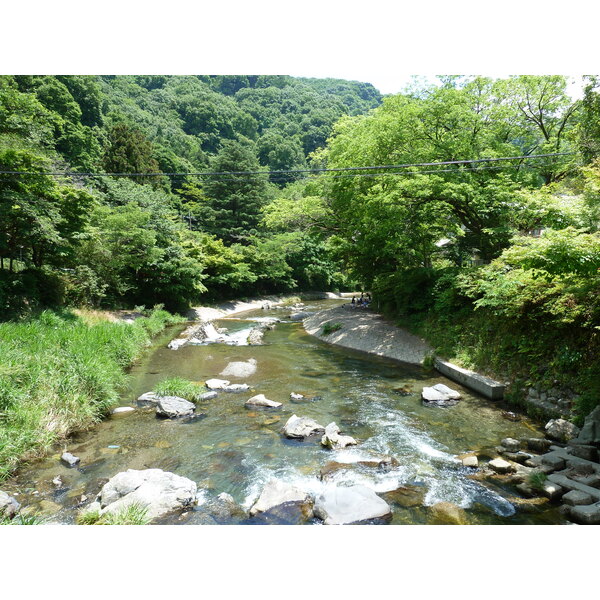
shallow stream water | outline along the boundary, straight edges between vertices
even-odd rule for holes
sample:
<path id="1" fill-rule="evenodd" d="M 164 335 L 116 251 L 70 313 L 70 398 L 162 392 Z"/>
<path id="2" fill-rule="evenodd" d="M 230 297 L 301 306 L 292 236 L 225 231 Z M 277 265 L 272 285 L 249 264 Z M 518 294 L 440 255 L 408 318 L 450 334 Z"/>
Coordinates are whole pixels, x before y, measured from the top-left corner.
<path id="1" fill-rule="evenodd" d="M 524 511 L 509 500 L 517 491 L 507 483 L 475 481 L 455 456 L 472 451 L 496 457 L 494 449 L 504 437 L 543 437 L 540 428 L 524 417 L 518 422 L 506 421 L 501 412 L 507 408 L 487 400 L 434 372 L 326 344 L 306 333 L 301 324 L 283 321 L 265 335 L 265 346 L 215 344 L 168 349 L 166 344 L 184 328 L 180 326 L 165 331 L 131 370 L 128 388 L 122 397 L 122 404 L 134 406 L 136 398 L 167 376 L 178 376 L 198 382 L 217 377 L 251 385 L 251 391 L 239 394 L 220 392 L 216 399 L 199 403 L 197 412 L 204 416 L 189 423 L 158 419 L 151 408 L 139 408 L 131 413 L 112 416 L 89 431 L 73 436 L 67 450 L 82 459 L 79 467 L 70 469 L 59 462 L 61 447 L 57 454 L 24 466 L 4 489 L 17 492 L 20 503 L 44 511 L 53 522 L 73 523 L 78 509 L 90 502 L 107 479 L 126 469 L 160 468 L 195 480 L 205 500 L 225 491 L 248 509 L 270 478 L 284 479 L 316 493 L 324 483 L 319 480 L 320 469 L 335 457 L 342 462 L 359 461 L 375 453 L 393 456 L 399 464 L 387 472 L 363 468 L 338 471 L 334 481 L 338 484 L 360 483 L 372 488 L 393 506 L 393 524 L 426 524 L 430 518 L 429 506 L 443 500 L 465 508 L 470 524 L 550 524 L 564 522 L 556 510 L 545 506 Z M 302 442 L 286 440 L 280 431 L 291 414 L 313 418 L 323 426 L 335 420 L 342 432 L 359 440 L 359 446 L 335 452 L 323 448 L 318 439 Z M 423 406 L 420 399 L 421 388 L 440 382 L 460 391 L 464 398 L 450 408 Z M 214 323 L 234 334 L 257 324 L 253 319 L 272 316 L 285 320 L 290 309 L 248 311 Z M 243 405 L 250 396 L 260 393 L 283 404 L 283 408 L 249 410 Z M 231 362 L 255 362 L 256 372 L 244 378 L 220 375 Z M 340 304 L 335 301 L 309 302 L 303 310 L 315 310 Z M 293 403 L 290 399 L 291 391 L 318 399 Z M 196 514 L 190 512 L 183 520 L 170 522 L 196 523 Z M 398 393 L 400 387 L 410 395 Z"/>

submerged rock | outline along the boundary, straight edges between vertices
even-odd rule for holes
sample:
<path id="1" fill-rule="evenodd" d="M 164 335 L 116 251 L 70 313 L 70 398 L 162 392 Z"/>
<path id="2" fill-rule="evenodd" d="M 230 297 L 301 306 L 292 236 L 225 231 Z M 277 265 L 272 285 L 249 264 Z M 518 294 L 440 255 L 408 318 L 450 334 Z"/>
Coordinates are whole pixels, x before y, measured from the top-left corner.
<path id="1" fill-rule="evenodd" d="M 122 406 L 114 409 L 111 412 L 112 415 L 121 414 L 127 414 L 132 412 L 135 411 L 135 408 L 127 406 Z"/>
<path id="2" fill-rule="evenodd" d="M 200 401 L 204 401 L 213 399 L 217 397 L 219 394 L 215 391 L 209 391 L 211 392 L 206 392 L 200 395 L 199 400 Z"/>
<path id="3" fill-rule="evenodd" d="M 257 361 L 252 358 L 247 361 L 238 361 L 230 362 L 220 374 L 221 375 L 242 378 L 248 377 L 257 372 Z"/>
<path id="4" fill-rule="evenodd" d="M 250 408 L 258 406 L 261 407 L 278 408 L 282 406 L 282 403 L 281 403 L 267 399 L 263 394 L 258 394 L 246 401 L 245 406 Z"/>
<path id="5" fill-rule="evenodd" d="M 294 414 L 288 420 L 284 426 L 283 432 L 286 437 L 294 439 L 302 439 L 308 437 L 325 433 L 325 428 L 312 419 L 305 417 L 299 417 Z"/>
<path id="6" fill-rule="evenodd" d="M 226 392 L 233 393 L 239 393 L 244 391 L 248 391 L 251 387 L 247 384 L 230 384 L 221 389 Z"/>
<path id="7" fill-rule="evenodd" d="M 313 516 L 312 499 L 308 493 L 288 483 L 277 480 L 271 480 L 266 484 L 257 500 L 250 509 L 251 516 L 261 512 L 265 512 L 284 504 L 295 504 L 301 509 L 305 519 L 309 519 Z"/>
<path id="8" fill-rule="evenodd" d="M 507 451 L 513 453 L 519 452 L 521 447 L 521 442 L 513 438 L 504 438 L 501 442 L 501 446 Z"/>
<path id="9" fill-rule="evenodd" d="M 323 446 L 333 449 L 341 449 L 351 445 L 356 445 L 357 441 L 350 436 L 340 435 L 340 428 L 333 422 L 326 426 L 324 435 L 321 440 Z"/>
<path id="10" fill-rule="evenodd" d="M 192 402 L 176 396 L 166 396 L 160 398 L 157 405 L 156 412 L 157 416 L 171 418 L 190 417 L 194 412 L 196 407 Z"/>
<path id="11" fill-rule="evenodd" d="M 455 404 L 461 397 L 460 393 L 443 384 L 437 384 L 431 387 L 424 387 L 421 395 L 423 403 L 441 406 L 450 406 Z"/>
<path id="12" fill-rule="evenodd" d="M 61 456 L 61 461 L 65 464 L 70 467 L 73 467 L 80 463 L 80 458 L 75 456 L 68 452 L 64 452 Z"/>
<path id="13" fill-rule="evenodd" d="M 392 513 L 390 505 L 369 488 L 359 485 L 347 487 L 335 486 L 325 486 L 322 493 L 318 495 L 315 501 L 314 510 L 315 515 L 324 521 L 325 525 L 357 524 L 374 520 L 390 520 Z"/>
<path id="14" fill-rule="evenodd" d="M 290 320 L 295 321 L 301 321 L 310 316 L 310 313 L 302 311 L 301 312 L 297 312 L 290 314 Z"/>
<path id="15" fill-rule="evenodd" d="M 223 390 L 232 383 L 228 380 L 223 380 L 214 378 L 206 381 L 205 386 L 211 390 Z"/>
<path id="16" fill-rule="evenodd" d="M 433 524 L 448 525 L 462 525 L 467 524 L 467 516 L 464 510 L 452 503 L 448 502 L 438 502 L 430 507 L 431 523 Z"/>
<path id="17" fill-rule="evenodd" d="M 175 474 L 157 469 L 135 470 L 130 469 L 114 476 L 103 486 L 95 502 L 91 505 L 91 509 L 97 508 L 101 515 L 109 512 L 115 513 L 133 504 L 138 504 L 146 508 L 151 519 L 159 518 L 172 512 L 192 506 L 196 500 L 197 487 L 195 482 Z"/>

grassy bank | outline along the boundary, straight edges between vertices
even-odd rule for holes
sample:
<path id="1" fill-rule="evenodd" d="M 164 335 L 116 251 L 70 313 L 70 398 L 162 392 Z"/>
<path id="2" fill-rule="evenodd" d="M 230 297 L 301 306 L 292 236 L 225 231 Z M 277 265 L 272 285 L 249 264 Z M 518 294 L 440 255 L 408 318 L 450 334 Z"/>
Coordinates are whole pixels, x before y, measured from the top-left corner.
<path id="1" fill-rule="evenodd" d="M 598 403 L 600 396 L 600 369 L 597 358 L 600 349 L 598 336 L 574 327 L 558 327 L 556 323 L 548 326 L 499 317 L 486 310 L 473 311 L 466 308 L 449 315 L 433 312 L 395 318 L 396 323 L 428 341 L 440 357 L 451 360 L 456 364 L 488 375 L 502 381 L 511 381 L 507 394 L 507 400 L 527 410 L 532 417 L 539 416 L 523 403 L 527 387 L 536 386 L 547 389 L 556 385 L 573 390 L 578 394 L 571 413 L 564 415 L 580 425 L 584 418 Z"/>
<path id="2" fill-rule="evenodd" d="M 150 342 L 151 338 L 167 325 L 182 320 L 161 309 L 156 309 L 131 323 L 104 320 L 95 314 L 45 311 L 36 317 L 22 322 L 0 323 L 0 479 L 5 477 L 16 467 L 18 460 L 46 453 L 54 443 L 63 439 L 71 432 L 86 428 L 100 420 L 110 407 L 116 403 L 125 377 L 125 370 Z"/>

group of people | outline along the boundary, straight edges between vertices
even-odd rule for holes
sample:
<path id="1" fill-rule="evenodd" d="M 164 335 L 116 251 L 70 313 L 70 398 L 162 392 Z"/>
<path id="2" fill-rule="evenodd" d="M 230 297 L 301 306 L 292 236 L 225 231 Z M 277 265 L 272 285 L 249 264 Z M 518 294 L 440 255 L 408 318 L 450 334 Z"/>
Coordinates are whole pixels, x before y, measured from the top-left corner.
<path id="1" fill-rule="evenodd" d="M 356 308 L 359 307 L 366 308 L 371 304 L 372 300 L 370 293 L 366 293 L 362 292 L 360 298 L 353 296 L 351 302 L 352 307 Z"/>

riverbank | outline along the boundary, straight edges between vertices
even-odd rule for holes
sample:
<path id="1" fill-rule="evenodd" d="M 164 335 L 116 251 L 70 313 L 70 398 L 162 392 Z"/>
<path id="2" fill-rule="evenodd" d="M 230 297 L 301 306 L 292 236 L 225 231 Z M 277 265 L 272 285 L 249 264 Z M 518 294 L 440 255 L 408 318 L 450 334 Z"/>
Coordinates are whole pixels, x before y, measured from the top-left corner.
<path id="1" fill-rule="evenodd" d="M 412 364 L 422 365 L 426 357 L 431 353 L 432 349 L 426 341 L 396 326 L 381 315 L 373 312 L 369 309 L 353 308 L 349 303 L 342 306 L 317 312 L 304 320 L 304 327 L 307 332 L 329 343 Z M 336 330 L 322 336 L 323 329 L 327 324 Z"/>
<path id="2" fill-rule="evenodd" d="M 71 311 L 61 312 L 45 311 L 35 318 L 20 322 L 9 322 L 0 324 L 0 422 L 0 480 L 16 468 L 19 461 L 45 454 L 55 444 L 73 432 L 85 429 L 99 421 L 109 408 L 118 402 L 120 389 L 124 381 L 126 370 L 155 335 L 167 325 L 183 320 L 163 310 L 154 310 L 144 316 L 109 320 L 102 311 L 92 314 L 87 310 L 80 316 Z"/>
<path id="3" fill-rule="evenodd" d="M 271 295 L 262 297 L 244 300 L 233 300 L 220 303 L 215 306 L 203 306 L 193 307 L 188 311 L 187 315 L 190 320 L 206 322 L 225 317 L 240 312 L 259 309 L 266 305 L 275 306 L 284 304 L 288 301 L 300 300 L 333 299 L 338 299 L 351 296 L 351 292 L 338 294 L 331 292 L 300 292 L 296 295 L 276 296 Z"/>

